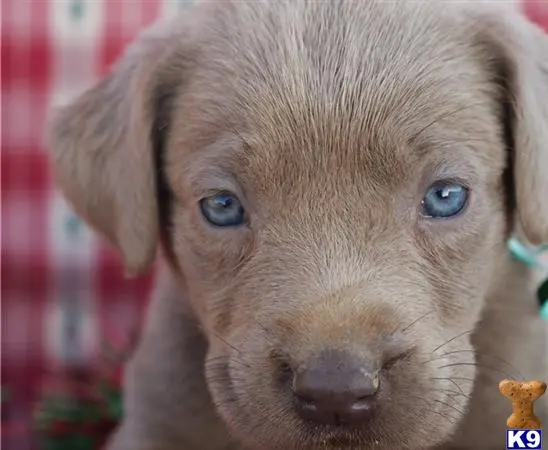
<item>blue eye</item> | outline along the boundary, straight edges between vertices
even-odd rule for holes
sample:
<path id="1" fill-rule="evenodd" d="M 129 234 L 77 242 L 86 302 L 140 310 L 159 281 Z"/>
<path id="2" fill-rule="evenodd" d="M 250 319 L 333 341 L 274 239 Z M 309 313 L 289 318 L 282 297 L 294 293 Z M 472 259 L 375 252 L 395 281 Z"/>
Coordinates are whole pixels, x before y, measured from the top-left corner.
<path id="1" fill-rule="evenodd" d="M 220 227 L 228 227 L 241 225 L 244 221 L 244 209 L 239 200 L 235 195 L 229 192 L 221 192 L 205 198 L 200 201 L 200 205 L 202 213 L 206 220 L 213 225 Z"/>
<path id="2" fill-rule="evenodd" d="M 429 218 L 446 218 L 454 216 L 461 212 L 467 204 L 468 196 L 468 189 L 460 184 L 446 181 L 440 181 L 430 187 L 422 201 L 423 215 Z"/>

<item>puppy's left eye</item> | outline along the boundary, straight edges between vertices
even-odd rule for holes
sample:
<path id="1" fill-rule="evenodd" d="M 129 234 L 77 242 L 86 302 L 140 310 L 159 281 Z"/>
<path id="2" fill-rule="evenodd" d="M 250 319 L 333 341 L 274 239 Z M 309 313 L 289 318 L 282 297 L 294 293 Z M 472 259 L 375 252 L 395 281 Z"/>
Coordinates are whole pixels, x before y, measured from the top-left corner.
<path id="1" fill-rule="evenodd" d="M 201 213 L 210 224 L 220 227 L 231 227 L 238 226 L 244 223 L 245 216 L 244 213 L 244 209 L 239 199 L 234 194 L 225 191 L 205 198 L 200 201 Z"/>
<path id="2" fill-rule="evenodd" d="M 439 181 L 432 185 L 428 190 L 422 201 L 422 214 L 428 218 L 446 218 L 454 216 L 460 213 L 466 206 L 468 198 L 468 189 L 457 183 L 446 181 Z"/>

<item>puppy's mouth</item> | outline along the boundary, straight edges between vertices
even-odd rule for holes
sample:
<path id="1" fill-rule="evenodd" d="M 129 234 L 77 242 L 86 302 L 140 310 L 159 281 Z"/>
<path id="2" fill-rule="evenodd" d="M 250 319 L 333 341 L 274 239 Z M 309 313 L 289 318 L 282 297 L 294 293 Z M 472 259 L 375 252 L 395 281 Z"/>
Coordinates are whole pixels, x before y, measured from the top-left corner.
<path id="1" fill-rule="evenodd" d="M 473 379 L 472 367 L 446 363 L 460 345 L 451 340 L 446 347 L 448 353 L 441 359 L 431 356 L 430 341 L 424 343 L 419 332 L 412 334 L 395 330 L 389 322 L 382 328 L 368 334 L 356 333 L 347 339 L 337 339 L 337 334 L 315 333 L 308 330 L 304 335 L 276 334 L 263 325 L 258 329 L 241 329 L 212 343 L 206 359 L 206 378 L 215 408 L 236 439 L 246 446 L 257 450 L 330 449 L 391 450 L 399 448 L 426 448 L 438 446 L 455 431 L 473 386 L 452 382 L 452 376 Z"/>
<path id="2" fill-rule="evenodd" d="M 301 372 L 294 368 L 274 363 L 271 359 L 265 358 L 254 360 L 244 359 L 242 355 L 210 356 L 206 363 L 208 384 L 217 410 L 235 436 L 250 447 L 259 450 L 286 448 L 291 449 L 315 449 L 319 448 L 342 449 L 393 449 L 413 441 L 406 441 L 400 430 L 403 426 L 409 431 L 418 423 L 416 406 L 412 408 L 411 395 L 405 395 L 406 391 L 418 395 L 417 374 L 409 369 L 408 360 L 412 358 L 409 352 L 404 352 L 378 373 L 379 379 L 370 378 L 370 384 L 364 385 L 353 379 L 354 375 L 363 375 L 363 371 L 353 372 L 353 362 L 347 360 L 345 355 L 326 355 L 333 373 L 315 373 L 308 370 L 317 366 L 322 370 L 322 357 L 315 363 L 309 362 Z M 328 392 L 331 382 L 341 385 L 345 389 Z"/>
<path id="3" fill-rule="evenodd" d="M 361 432 L 350 426 L 341 425 L 336 427 L 328 426 L 310 426 L 310 429 L 302 433 L 301 439 L 296 448 L 311 448 L 315 449 L 319 448 L 340 449 L 360 449 L 365 448 L 378 447 L 381 443 L 380 437 L 375 437 L 370 434 Z"/>

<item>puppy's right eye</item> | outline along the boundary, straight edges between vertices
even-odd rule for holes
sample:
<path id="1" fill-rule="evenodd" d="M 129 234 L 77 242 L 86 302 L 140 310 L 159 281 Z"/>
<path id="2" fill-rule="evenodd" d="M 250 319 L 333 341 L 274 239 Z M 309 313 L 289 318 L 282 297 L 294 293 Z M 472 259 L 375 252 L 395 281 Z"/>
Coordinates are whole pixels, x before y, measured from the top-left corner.
<path id="1" fill-rule="evenodd" d="M 223 191 L 208 197 L 203 198 L 200 202 L 200 206 L 202 214 L 207 221 L 211 224 L 218 227 L 231 227 L 238 226 L 244 223 L 245 217 L 245 211 L 239 199 L 233 194 L 227 191 Z"/>
<path id="2" fill-rule="evenodd" d="M 468 198 L 468 189 L 464 186 L 460 184 L 451 182 L 447 181 L 440 181 L 431 186 L 428 190 L 422 201 L 423 215 L 428 218 L 436 219 L 449 218 L 458 215 L 466 206 Z"/>

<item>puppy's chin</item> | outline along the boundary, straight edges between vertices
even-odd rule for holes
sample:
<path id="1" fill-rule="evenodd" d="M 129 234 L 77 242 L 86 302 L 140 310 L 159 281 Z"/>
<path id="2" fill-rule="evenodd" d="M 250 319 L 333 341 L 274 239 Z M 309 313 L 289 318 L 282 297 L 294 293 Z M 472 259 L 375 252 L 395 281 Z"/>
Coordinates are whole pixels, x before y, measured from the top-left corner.
<path id="1" fill-rule="evenodd" d="M 278 370 L 268 358 L 254 359 L 237 354 L 225 355 L 208 355 L 206 362 L 206 376 L 215 407 L 233 435 L 247 448 L 258 450 L 301 449 L 353 449 L 367 450 L 422 449 L 434 447 L 448 440 L 455 430 L 467 406 L 467 400 L 471 393 L 472 383 L 456 386 L 451 377 L 463 376 L 463 372 L 434 375 L 436 366 L 419 357 L 399 362 L 388 370 L 382 372 L 376 412 L 373 418 L 364 425 L 347 426 L 341 425 L 325 425 L 302 420 L 294 411 L 286 375 Z M 466 375 L 473 379 L 475 368 L 468 366 Z"/>

